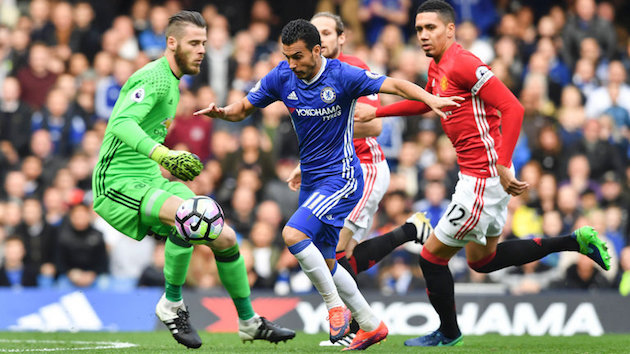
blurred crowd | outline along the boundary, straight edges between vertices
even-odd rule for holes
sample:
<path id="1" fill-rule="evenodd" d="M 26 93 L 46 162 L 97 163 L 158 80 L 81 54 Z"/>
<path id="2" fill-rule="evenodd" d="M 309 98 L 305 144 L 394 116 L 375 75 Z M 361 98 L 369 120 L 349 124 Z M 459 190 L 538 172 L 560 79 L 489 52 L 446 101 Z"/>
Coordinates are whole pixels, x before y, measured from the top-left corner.
<path id="1" fill-rule="evenodd" d="M 279 294 L 310 292 L 312 286 L 282 242 L 281 229 L 297 206 L 298 194 L 290 190 L 284 181 L 298 162 L 298 144 L 286 108 L 278 102 L 237 124 L 191 116 L 194 111 L 216 101 L 221 106 L 242 98 L 252 86 L 283 58 L 276 38 L 283 24 L 297 17 L 308 18 L 318 11 L 338 12 L 346 22 L 348 42 L 343 51 L 360 57 L 376 72 L 426 85 L 428 59 L 417 46 L 413 23 L 420 0 L 272 1 L 262 0 L 202 1 L 101 1 L 3 0 L 0 9 L 0 286 L 55 288 L 93 287 L 117 290 L 163 285 L 164 243 L 149 236 L 139 243 L 119 233 L 91 211 L 91 176 L 108 119 L 122 85 L 134 71 L 162 55 L 165 47 L 164 31 L 170 15 L 182 9 L 197 9 L 209 23 L 207 51 L 200 75 L 181 79 L 181 101 L 165 143 L 171 148 L 194 151 L 206 164 L 202 174 L 187 185 L 197 194 L 214 197 L 224 208 L 226 219 L 237 232 L 253 289 L 270 289 Z M 450 263 L 456 282 L 501 283 L 512 294 L 535 293 L 552 289 L 616 289 L 624 295 L 630 294 L 630 256 L 628 212 L 630 205 L 630 83 L 627 73 L 630 69 L 629 6 L 623 1 L 568 0 L 564 1 L 452 0 L 457 13 L 457 41 L 492 67 L 493 73 L 509 86 L 525 107 L 523 129 L 513 159 L 519 178 L 531 184 L 528 193 L 512 199 L 503 238 L 556 237 L 588 223 L 607 239 L 613 260 L 611 272 L 603 272 L 587 258 L 575 252 L 549 256 L 536 262 L 486 275 L 469 270 L 463 256 L 455 257 Z M 376 216 L 371 236 L 382 234 L 403 223 L 413 211 L 426 211 L 434 226 L 447 207 L 458 173 L 455 153 L 436 116 L 385 118 L 380 138 L 392 172 L 390 187 Z M 417 262 L 418 246 L 403 246 L 359 278 L 360 288 L 402 294 L 425 289 Z M 214 288 L 220 284 L 210 248 L 196 246 L 186 286 L 197 288 Z M 380 95 L 383 105 L 395 102 L 394 96 Z"/>

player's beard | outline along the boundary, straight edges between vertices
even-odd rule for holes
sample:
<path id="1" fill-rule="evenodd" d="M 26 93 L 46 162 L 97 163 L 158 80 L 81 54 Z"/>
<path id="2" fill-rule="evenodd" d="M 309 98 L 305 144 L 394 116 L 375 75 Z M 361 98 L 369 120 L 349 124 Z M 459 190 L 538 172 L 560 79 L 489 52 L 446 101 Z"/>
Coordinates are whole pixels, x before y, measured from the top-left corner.
<path id="1" fill-rule="evenodd" d="M 325 55 L 326 58 L 333 59 L 338 57 L 340 51 L 340 47 L 338 46 L 333 49 L 329 47 L 325 48 L 329 51 L 328 55 Z"/>
<path id="2" fill-rule="evenodd" d="M 182 47 L 178 44 L 175 51 L 174 57 L 177 65 L 181 71 L 183 76 L 185 74 L 194 75 L 198 74 L 200 70 L 199 67 L 197 67 L 190 65 L 188 55 L 180 48 Z"/>
<path id="3" fill-rule="evenodd" d="M 308 80 L 309 80 L 316 75 L 315 71 L 316 65 L 317 67 L 315 57 L 316 56 L 312 55 L 312 64 L 305 67 L 304 70 L 301 70 L 299 75 L 296 71 L 296 75 L 299 79 Z"/>

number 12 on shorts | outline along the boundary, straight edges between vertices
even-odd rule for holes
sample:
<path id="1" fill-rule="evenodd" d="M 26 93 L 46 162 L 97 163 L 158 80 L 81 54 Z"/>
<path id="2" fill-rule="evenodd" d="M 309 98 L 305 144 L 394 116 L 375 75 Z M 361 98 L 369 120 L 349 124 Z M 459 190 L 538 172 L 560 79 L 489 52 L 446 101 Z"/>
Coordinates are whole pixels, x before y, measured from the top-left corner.
<path id="1" fill-rule="evenodd" d="M 446 216 L 448 221 L 454 226 L 459 226 L 462 220 L 466 214 L 466 210 L 461 206 L 455 203 L 452 203 L 452 205 L 449 210 Z"/>

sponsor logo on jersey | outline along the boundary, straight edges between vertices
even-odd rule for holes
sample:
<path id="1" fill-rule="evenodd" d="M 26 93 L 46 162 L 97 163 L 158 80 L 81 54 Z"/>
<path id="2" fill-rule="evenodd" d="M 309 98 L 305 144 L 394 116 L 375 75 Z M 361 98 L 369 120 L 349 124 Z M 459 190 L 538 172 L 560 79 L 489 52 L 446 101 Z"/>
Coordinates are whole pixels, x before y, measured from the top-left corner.
<path id="1" fill-rule="evenodd" d="M 342 112 L 342 109 L 340 105 L 334 105 L 334 106 L 318 108 L 295 108 L 294 111 L 298 117 L 320 117 L 324 120 L 329 120 L 341 116 Z"/>
<path id="2" fill-rule="evenodd" d="M 446 90 L 448 87 L 448 80 L 446 76 L 443 76 L 440 81 L 440 86 L 442 91 L 446 91 Z"/>
<path id="3" fill-rule="evenodd" d="M 328 87 L 324 87 L 320 93 L 320 98 L 321 96 L 322 101 L 329 104 L 335 101 L 336 97 L 336 93 L 332 87 L 326 86 Z"/>
<path id="4" fill-rule="evenodd" d="M 287 97 L 288 100 L 298 100 L 298 98 L 295 92 L 296 91 L 292 91 Z"/>
<path id="5" fill-rule="evenodd" d="M 377 79 L 381 77 L 382 75 L 380 74 L 368 71 L 365 71 L 366 76 L 371 79 Z"/>
<path id="6" fill-rule="evenodd" d="M 134 101 L 139 103 L 144 99 L 145 95 L 145 90 L 142 88 L 137 88 L 131 95 L 131 99 Z"/>

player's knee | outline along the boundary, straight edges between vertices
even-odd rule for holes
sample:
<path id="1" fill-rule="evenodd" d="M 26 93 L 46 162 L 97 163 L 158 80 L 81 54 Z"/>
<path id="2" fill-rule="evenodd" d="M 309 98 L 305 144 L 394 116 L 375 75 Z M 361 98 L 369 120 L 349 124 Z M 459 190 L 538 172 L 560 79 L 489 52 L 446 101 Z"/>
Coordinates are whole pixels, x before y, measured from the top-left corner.
<path id="1" fill-rule="evenodd" d="M 301 241 L 307 238 L 307 236 L 302 232 L 294 228 L 289 226 L 285 226 L 283 229 L 282 234 L 285 244 L 290 246 L 296 244 Z"/>
<path id="2" fill-rule="evenodd" d="M 237 244 L 236 232 L 228 225 L 224 225 L 224 227 L 220 235 L 215 240 L 205 243 L 205 244 L 209 246 L 214 250 L 223 250 L 231 247 Z"/>

